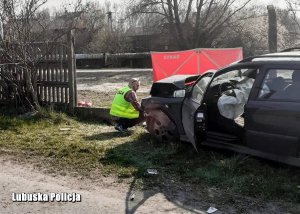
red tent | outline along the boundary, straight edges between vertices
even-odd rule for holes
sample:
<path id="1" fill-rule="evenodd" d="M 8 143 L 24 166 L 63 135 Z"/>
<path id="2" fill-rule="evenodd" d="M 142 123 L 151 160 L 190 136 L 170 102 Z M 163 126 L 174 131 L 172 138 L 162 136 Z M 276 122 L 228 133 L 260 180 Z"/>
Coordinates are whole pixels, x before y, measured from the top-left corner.
<path id="1" fill-rule="evenodd" d="M 178 74 L 201 74 L 210 69 L 218 69 L 240 60 L 243 59 L 242 48 L 228 48 L 226 49 L 196 49 L 183 51 L 173 52 L 151 52 L 152 65 L 153 69 L 153 81 L 155 82 L 166 77 Z"/>

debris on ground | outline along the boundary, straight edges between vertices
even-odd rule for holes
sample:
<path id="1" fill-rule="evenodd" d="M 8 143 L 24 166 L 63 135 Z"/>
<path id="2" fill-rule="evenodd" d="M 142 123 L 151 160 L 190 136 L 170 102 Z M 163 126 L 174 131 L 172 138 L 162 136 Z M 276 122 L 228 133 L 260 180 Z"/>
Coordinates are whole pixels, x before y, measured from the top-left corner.
<path id="1" fill-rule="evenodd" d="M 209 208 L 206 212 L 209 214 L 216 212 L 218 209 L 217 209 L 213 207 L 209 207 Z"/>
<path id="2" fill-rule="evenodd" d="M 72 129 L 70 128 L 66 128 L 68 127 L 65 128 L 61 128 L 58 130 L 63 131 L 70 131 Z"/>
<path id="3" fill-rule="evenodd" d="M 159 172 L 155 169 L 147 169 L 148 174 L 155 175 L 159 174 L 157 173 Z"/>
<path id="4" fill-rule="evenodd" d="M 92 102 L 79 101 L 77 104 L 78 107 L 91 107 L 92 106 Z"/>

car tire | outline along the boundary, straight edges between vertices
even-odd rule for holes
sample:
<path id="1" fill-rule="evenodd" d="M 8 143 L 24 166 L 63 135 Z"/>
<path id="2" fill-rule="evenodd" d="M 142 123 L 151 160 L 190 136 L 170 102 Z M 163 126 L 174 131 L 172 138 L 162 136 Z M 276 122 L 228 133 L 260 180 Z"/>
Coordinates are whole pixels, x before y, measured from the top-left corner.
<path id="1" fill-rule="evenodd" d="M 147 113 L 146 122 L 147 126 L 147 130 L 160 141 L 165 142 L 173 141 L 177 141 L 179 140 L 179 136 L 177 128 L 175 123 L 172 121 L 170 119 L 165 113 L 160 110 L 152 110 Z"/>

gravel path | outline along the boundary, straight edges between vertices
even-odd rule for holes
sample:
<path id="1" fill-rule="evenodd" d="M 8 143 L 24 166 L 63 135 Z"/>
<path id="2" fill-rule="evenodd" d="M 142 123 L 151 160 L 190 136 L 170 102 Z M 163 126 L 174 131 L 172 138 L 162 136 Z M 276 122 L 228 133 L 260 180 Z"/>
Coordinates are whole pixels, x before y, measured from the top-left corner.
<path id="1" fill-rule="evenodd" d="M 96 69 L 92 70 L 86 69 L 77 69 L 77 89 L 78 101 L 92 102 L 93 107 L 109 107 L 117 90 L 127 85 L 130 78 L 139 78 L 141 83 L 140 88 L 137 94 L 139 99 L 140 99 L 149 95 L 150 90 L 152 83 L 152 69 Z"/>

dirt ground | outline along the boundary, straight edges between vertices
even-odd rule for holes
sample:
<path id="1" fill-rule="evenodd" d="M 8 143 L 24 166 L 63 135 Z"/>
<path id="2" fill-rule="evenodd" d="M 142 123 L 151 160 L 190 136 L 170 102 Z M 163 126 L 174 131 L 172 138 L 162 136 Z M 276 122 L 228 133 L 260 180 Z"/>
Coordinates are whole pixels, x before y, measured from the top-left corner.
<path id="1" fill-rule="evenodd" d="M 132 213 L 135 211 L 139 213 L 184 213 L 186 210 L 177 206 L 165 198 L 163 194 L 154 194 L 144 200 L 142 192 L 128 192 L 129 185 L 118 183 L 112 178 L 100 178 L 97 180 L 90 180 L 86 179 L 55 175 L 54 177 L 41 172 L 32 165 L 20 165 L 17 160 L 8 155 L 0 156 L 0 213 L 12 214 L 21 213 L 91 213 Z M 12 193 L 77 193 L 81 195 L 81 202 L 74 203 L 70 202 L 12 202 Z M 135 193 L 134 200 L 128 198 Z"/>
<path id="2" fill-rule="evenodd" d="M 140 88 L 137 94 L 139 99 L 140 99 L 149 95 L 150 90 L 152 83 L 152 69 L 113 69 L 97 70 L 77 69 L 77 87 L 78 91 L 77 95 L 78 97 L 78 101 L 92 102 L 92 107 L 108 107 L 111 103 L 117 89 L 121 88 L 128 84 L 128 80 L 131 78 L 139 78 L 141 83 Z"/>
<path id="3" fill-rule="evenodd" d="M 26 162 L 26 163 L 14 156 L 0 152 L 0 213 L 12 214 L 21 213 L 68 213 L 72 214 L 91 213 L 170 213 L 197 213 L 204 214 L 211 207 L 215 207 L 219 210 L 213 214 L 230 213 L 289 213 L 297 213 L 297 211 L 292 212 L 288 205 L 270 202 L 266 203 L 255 199 L 236 196 L 226 196 L 215 189 L 204 190 L 198 189 L 194 189 L 188 185 L 179 186 L 167 181 L 163 184 L 166 188 L 155 187 L 145 190 L 141 190 L 136 187 L 134 178 L 127 182 L 119 182 L 116 178 L 99 176 L 91 179 L 86 177 L 62 176 L 53 173 L 49 175 L 46 169 L 42 169 L 34 164 Z M 12 202 L 12 193 L 41 193 L 45 194 L 56 193 L 76 193 L 81 195 L 81 202 Z"/>

